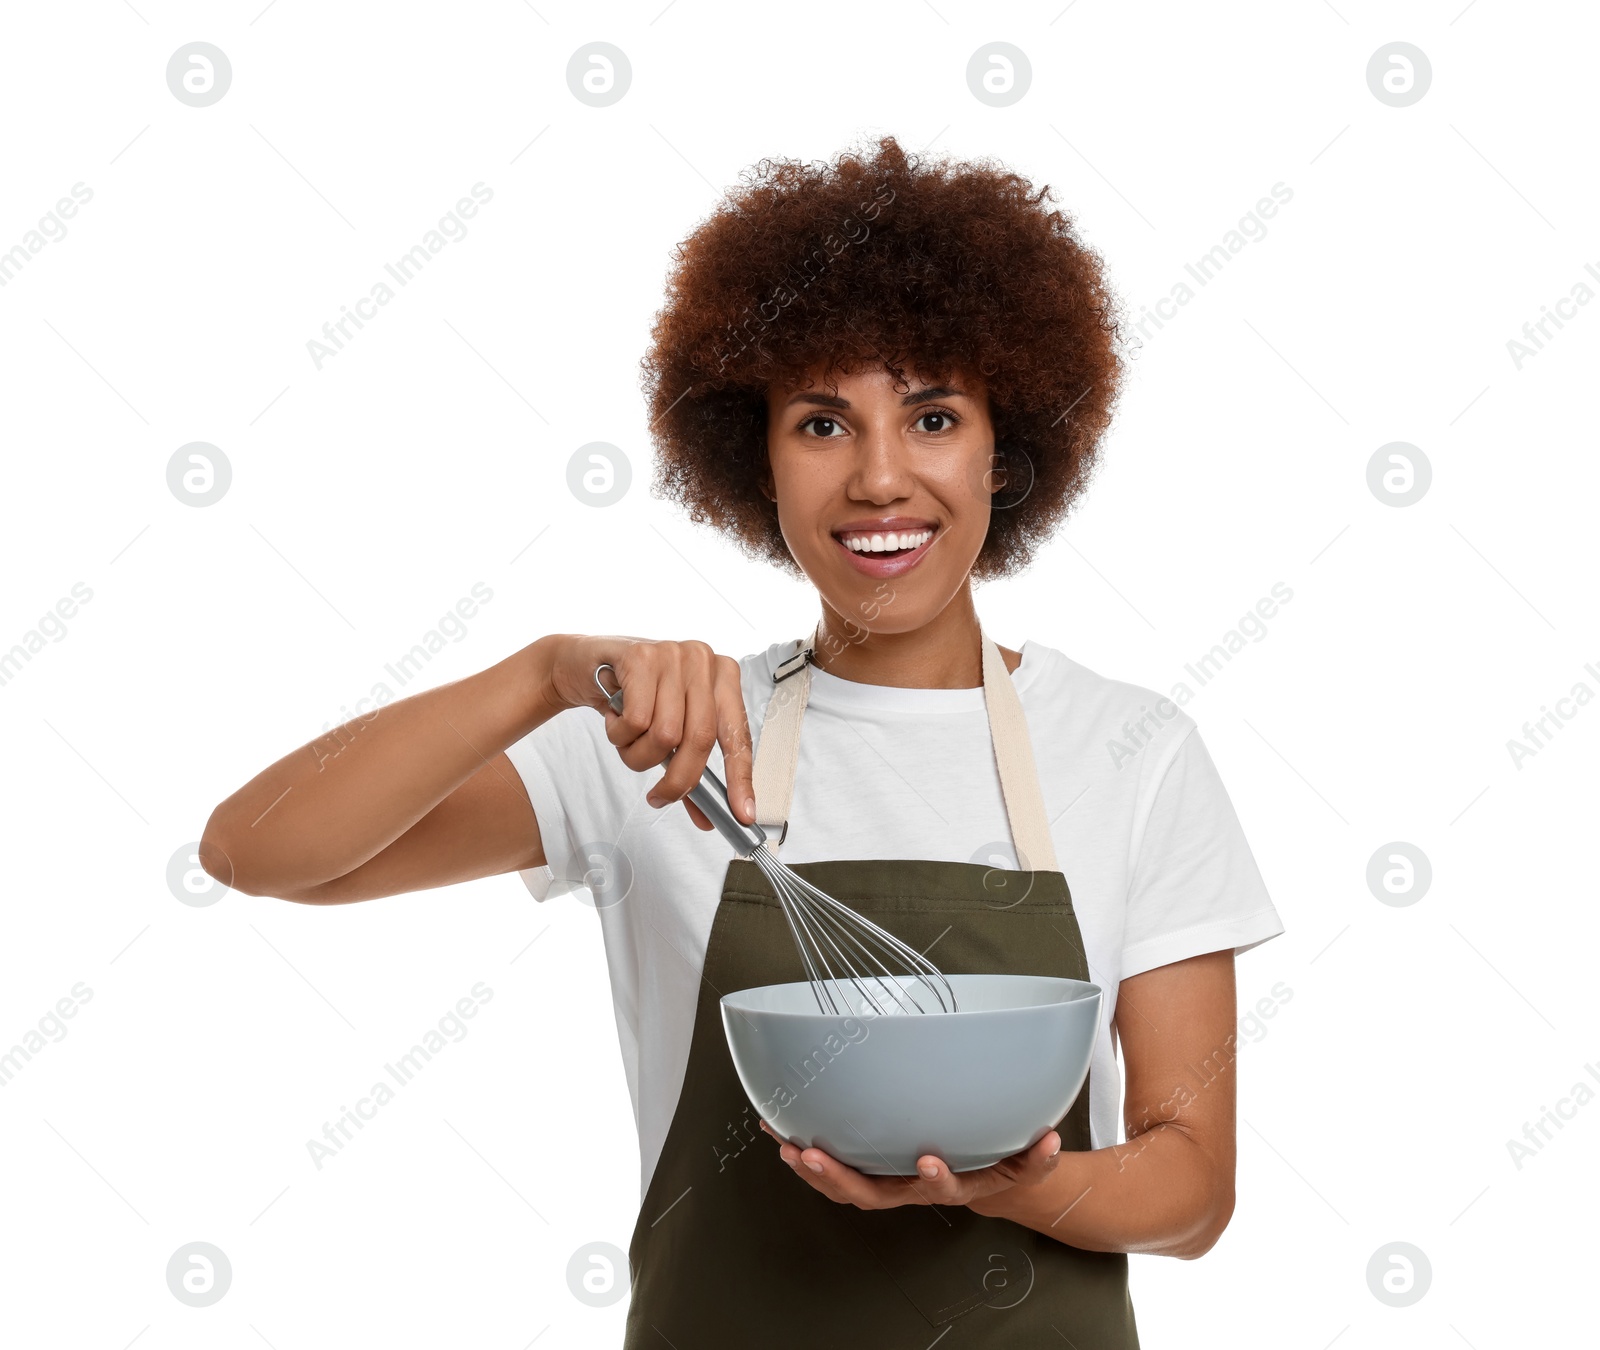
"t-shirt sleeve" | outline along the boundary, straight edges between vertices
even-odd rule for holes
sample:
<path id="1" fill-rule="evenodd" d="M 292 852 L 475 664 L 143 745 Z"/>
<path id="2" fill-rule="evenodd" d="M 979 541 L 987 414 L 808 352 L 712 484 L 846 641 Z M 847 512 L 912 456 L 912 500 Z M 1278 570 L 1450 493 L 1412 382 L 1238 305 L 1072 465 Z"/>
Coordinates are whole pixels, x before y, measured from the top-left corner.
<path id="1" fill-rule="evenodd" d="M 604 717 L 592 708 L 580 707 L 565 709 L 507 747 L 506 754 L 522 778 L 536 819 L 547 863 L 518 872 L 534 899 L 542 900 L 587 887 L 586 875 L 592 867 L 605 867 L 605 853 L 615 846 L 630 809 L 648 788 L 649 776 L 628 770 L 605 735 Z"/>
<path id="2" fill-rule="evenodd" d="M 1237 955 L 1284 931 L 1227 792 L 1197 729 L 1192 724 L 1159 775 L 1144 826 L 1138 837 L 1128 897 L 1120 979 L 1207 952 L 1232 948 Z"/>

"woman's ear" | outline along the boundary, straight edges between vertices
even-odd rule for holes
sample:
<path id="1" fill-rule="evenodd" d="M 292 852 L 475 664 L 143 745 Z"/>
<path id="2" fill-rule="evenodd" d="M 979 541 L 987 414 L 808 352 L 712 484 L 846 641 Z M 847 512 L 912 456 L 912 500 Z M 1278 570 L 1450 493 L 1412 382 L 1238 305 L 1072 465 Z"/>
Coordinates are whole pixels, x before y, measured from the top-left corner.
<path id="1" fill-rule="evenodd" d="M 775 502 L 776 498 L 770 467 L 763 471 L 759 484 L 760 492 L 770 501 Z"/>

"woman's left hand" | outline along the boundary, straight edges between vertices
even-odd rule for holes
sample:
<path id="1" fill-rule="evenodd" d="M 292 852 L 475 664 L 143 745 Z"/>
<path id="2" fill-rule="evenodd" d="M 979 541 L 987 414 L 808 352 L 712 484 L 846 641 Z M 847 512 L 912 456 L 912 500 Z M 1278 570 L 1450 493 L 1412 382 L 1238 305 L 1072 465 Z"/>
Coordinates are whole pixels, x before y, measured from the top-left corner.
<path id="1" fill-rule="evenodd" d="M 778 1141 L 780 1157 L 807 1183 L 836 1202 L 852 1204 L 862 1210 L 878 1210 L 913 1204 L 938 1205 L 967 1205 L 1013 1187 L 1037 1184 L 1050 1176 L 1060 1161 L 1061 1136 L 1051 1129 L 1029 1149 L 986 1168 L 954 1174 L 942 1160 L 930 1154 L 918 1159 L 918 1176 L 872 1176 L 863 1174 L 816 1148 L 803 1149 L 781 1140 L 764 1120 L 760 1127 Z"/>

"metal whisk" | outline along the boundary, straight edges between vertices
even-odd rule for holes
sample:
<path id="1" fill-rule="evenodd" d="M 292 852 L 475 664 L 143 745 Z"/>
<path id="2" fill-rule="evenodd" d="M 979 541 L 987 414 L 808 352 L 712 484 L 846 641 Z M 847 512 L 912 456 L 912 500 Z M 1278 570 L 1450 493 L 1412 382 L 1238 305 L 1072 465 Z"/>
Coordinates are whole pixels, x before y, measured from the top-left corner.
<path id="1" fill-rule="evenodd" d="M 698 784 L 687 795 L 742 858 L 754 862 L 771 884 L 783 908 L 819 1008 L 823 1014 L 956 1012 L 956 998 L 945 975 L 913 948 L 803 878 L 766 849 L 766 833 L 758 824 L 744 825 L 729 807 L 726 787 L 708 763 Z M 595 682 L 614 711 L 623 711 L 623 690 L 608 691 L 600 678 L 601 671 L 616 671 L 604 662 L 595 670 Z M 932 997 L 927 1008 L 915 997 L 917 983 Z M 850 1002 L 847 987 L 859 995 L 865 1006 Z"/>

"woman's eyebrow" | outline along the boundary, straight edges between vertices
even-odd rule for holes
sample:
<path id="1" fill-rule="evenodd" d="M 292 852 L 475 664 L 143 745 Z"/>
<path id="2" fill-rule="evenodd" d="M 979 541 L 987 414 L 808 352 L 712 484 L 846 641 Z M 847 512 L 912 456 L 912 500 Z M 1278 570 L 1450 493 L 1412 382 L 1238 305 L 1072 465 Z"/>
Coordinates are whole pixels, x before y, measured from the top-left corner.
<path id="1" fill-rule="evenodd" d="M 967 397 L 965 392 L 953 386 L 932 386 L 908 394 L 902 400 L 902 406 L 908 406 L 938 398 L 957 396 L 962 397 Z"/>
<path id="2" fill-rule="evenodd" d="M 909 406 L 939 398 L 956 396 L 967 397 L 964 391 L 952 386 L 933 386 L 909 393 L 902 398 L 902 406 Z M 846 409 L 851 406 L 848 400 L 832 395 L 808 392 L 803 392 L 793 396 L 786 406 L 791 406 L 797 403 L 806 403 L 835 408 Z"/>

